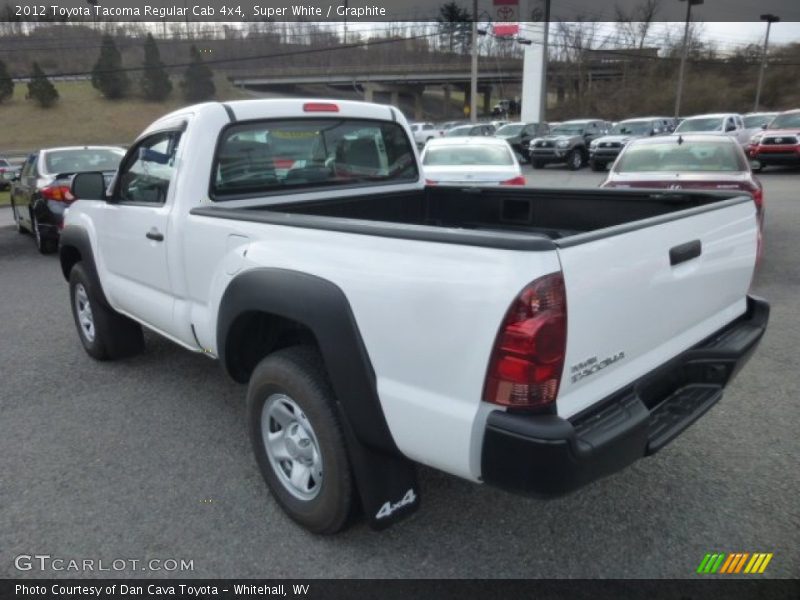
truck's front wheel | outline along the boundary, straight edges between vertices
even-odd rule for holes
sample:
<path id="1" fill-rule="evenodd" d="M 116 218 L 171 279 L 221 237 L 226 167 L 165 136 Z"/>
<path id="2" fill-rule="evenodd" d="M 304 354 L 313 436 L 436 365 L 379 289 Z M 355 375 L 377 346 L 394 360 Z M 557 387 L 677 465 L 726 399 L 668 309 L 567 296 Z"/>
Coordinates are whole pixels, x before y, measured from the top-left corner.
<path id="1" fill-rule="evenodd" d="M 78 263 L 72 268 L 69 279 L 71 304 L 73 315 L 80 339 L 87 353 L 94 358 L 100 360 L 116 359 L 136 354 L 144 348 L 143 332 L 139 324 L 107 307 L 101 302 L 95 289 L 82 264 Z"/>
<path id="2" fill-rule="evenodd" d="M 335 401 L 320 357 L 312 347 L 298 346 L 282 350 L 264 358 L 255 369 L 249 383 L 247 406 L 249 433 L 259 468 L 274 497 L 290 517 L 314 533 L 327 534 L 336 533 L 347 526 L 355 505 L 355 486 L 346 451 L 343 433 L 335 409 Z"/>

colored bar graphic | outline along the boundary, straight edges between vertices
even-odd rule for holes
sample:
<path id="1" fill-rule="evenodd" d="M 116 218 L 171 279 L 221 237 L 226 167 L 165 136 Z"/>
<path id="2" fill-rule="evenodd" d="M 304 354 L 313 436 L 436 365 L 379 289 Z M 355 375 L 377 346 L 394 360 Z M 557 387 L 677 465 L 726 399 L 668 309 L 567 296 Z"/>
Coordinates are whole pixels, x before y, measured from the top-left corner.
<path id="1" fill-rule="evenodd" d="M 738 574 L 743 572 L 745 574 L 760 574 L 765 572 L 767 566 L 773 557 L 773 553 L 732 553 L 728 554 L 724 553 L 706 553 L 696 571 L 699 574 Z"/>

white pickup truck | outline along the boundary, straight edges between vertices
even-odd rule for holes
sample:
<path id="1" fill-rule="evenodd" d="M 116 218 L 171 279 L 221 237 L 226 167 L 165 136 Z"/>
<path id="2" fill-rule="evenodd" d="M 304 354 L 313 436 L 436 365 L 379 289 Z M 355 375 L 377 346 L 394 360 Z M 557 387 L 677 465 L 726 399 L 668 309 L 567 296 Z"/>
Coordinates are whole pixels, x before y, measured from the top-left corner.
<path id="1" fill-rule="evenodd" d="M 756 258 L 758 228 L 753 198 L 739 192 L 425 187 L 413 140 L 403 116 L 394 107 L 345 101 L 255 100 L 195 105 L 160 118 L 135 141 L 107 189 L 101 173 L 76 175 L 71 190 L 80 199 L 70 206 L 61 238 L 60 259 L 80 339 L 88 354 L 101 361 L 143 351 L 142 326 L 220 362 L 232 379 L 247 385 L 248 427 L 258 465 L 276 500 L 291 517 L 315 533 L 333 533 L 345 527 L 359 507 L 377 529 L 410 514 L 419 504 L 416 463 L 520 493 L 551 495 L 571 491 L 659 450 L 710 408 L 759 342 L 768 321 L 769 304 L 748 294 Z"/>

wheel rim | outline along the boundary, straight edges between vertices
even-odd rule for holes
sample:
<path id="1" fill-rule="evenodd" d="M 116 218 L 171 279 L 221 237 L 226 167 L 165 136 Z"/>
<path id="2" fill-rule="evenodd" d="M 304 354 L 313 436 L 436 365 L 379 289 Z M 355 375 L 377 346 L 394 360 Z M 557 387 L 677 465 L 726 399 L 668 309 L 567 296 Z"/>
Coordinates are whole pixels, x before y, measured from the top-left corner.
<path id="1" fill-rule="evenodd" d="M 574 152 L 572 160 L 572 163 L 575 168 L 579 168 L 581 164 L 581 158 L 579 154 L 575 153 Z"/>
<path id="2" fill-rule="evenodd" d="M 306 501 L 311 500 L 319 494 L 321 488 L 323 475 L 323 464 L 316 435 L 310 422 L 296 402 L 285 394 L 272 394 L 265 400 L 261 418 L 262 439 L 271 466 L 282 486 L 296 498 Z"/>
<path id="3" fill-rule="evenodd" d="M 93 342 L 95 337 L 95 329 L 91 307 L 86 290 L 83 285 L 79 283 L 75 288 L 75 309 L 78 322 L 81 333 L 88 342 Z"/>

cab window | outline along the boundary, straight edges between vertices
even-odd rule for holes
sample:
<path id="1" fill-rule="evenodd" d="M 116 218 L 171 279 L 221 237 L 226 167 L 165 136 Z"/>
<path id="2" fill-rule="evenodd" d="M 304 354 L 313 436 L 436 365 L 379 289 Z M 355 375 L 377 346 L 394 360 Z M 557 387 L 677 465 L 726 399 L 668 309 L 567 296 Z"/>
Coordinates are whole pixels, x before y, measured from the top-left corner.
<path id="1" fill-rule="evenodd" d="M 121 170 L 117 198 L 121 202 L 153 204 L 163 204 L 166 200 L 170 184 L 174 173 L 175 159 L 181 132 L 160 132 L 141 141 L 128 156 Z"/>
<path id="2" fill-rule="evenodd" d="M 214 163 L 210 195 L 216 201 L 222 201 L 236 197 L 323 186 L 343 186 L 367 183 L 388 183 L 414 181 L 418 179 L 417 165 L 413 149 L 403 129 L 398 123 L 346 118 L 320 118 L 314 119 L 275 120 L 236 124 L 225 129 L 222 133 Z"/>

